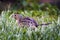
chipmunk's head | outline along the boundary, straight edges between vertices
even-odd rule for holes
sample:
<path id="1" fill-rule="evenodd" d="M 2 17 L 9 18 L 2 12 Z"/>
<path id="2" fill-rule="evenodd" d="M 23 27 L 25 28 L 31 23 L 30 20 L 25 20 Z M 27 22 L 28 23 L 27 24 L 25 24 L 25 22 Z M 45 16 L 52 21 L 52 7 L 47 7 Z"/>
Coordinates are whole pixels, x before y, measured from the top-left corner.
<path id="1" fill-rule="evenodd" d="M 12 17 L 17 20 L 22 19 L 22 15 L 15 13 L 11 15 L 13 16 Z"/>

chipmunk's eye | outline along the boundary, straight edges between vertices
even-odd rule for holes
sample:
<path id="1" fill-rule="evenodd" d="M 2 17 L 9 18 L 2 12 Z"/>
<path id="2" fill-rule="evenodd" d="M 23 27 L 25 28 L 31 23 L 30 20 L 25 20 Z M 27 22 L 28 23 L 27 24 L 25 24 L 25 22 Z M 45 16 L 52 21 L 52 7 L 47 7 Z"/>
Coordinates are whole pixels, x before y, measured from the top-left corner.
<path id="1" fill-rule="evenodd" d="M 16 16 L 16 15 L 15 14 L 15 16 Z"/>

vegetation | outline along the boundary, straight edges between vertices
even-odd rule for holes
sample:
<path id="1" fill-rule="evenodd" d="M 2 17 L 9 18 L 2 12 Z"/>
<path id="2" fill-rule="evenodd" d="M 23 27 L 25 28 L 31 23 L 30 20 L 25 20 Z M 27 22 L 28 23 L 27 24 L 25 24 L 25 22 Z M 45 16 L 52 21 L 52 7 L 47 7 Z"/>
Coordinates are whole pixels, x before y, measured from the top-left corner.
<path id="1" fill-rule="evenodd" d="M 59 10 L 54 6 L 52 6 L 48 4 L 46 5 L 40 5 L 38 10 L 34 9 L 35 10 L 23 10 L 25 11 L 19 10 L 14 10 L 2 11 L 0 19 L 0 40 L 60 40 L 60 26 L 57 22 L 58 20 Z M 41 24 L 45 22 L 46 23 L 50 22 L 53 23 L 47 26 L 38 26 L 37 29 L 32 30 L 31 28 L 25 28 L 27 27 L 21 28 L 17 25 L 16 20 L 11 17 L 11 14 L 15 12 L 17 12 L 23 15 L 24 16 L 26 16 L 34 18 L 38 23 L 39 24 Z M 60 19 L 59 18 L 59 20 L 60 20 Z"/>

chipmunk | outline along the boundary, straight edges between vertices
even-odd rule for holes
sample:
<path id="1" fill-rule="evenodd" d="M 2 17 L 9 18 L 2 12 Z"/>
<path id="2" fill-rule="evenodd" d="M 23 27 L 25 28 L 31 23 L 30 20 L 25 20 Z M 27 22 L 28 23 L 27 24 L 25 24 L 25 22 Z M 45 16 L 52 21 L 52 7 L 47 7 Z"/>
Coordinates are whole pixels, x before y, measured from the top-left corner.
<path id="1" fill-rule="evenodd" d="M 16 21 L 17 22 L 19 26 L 26 26 L 30 27 L 35 28 L 39 26 L 37 22 L 32 18 L 27 17 L 23 17 L 23 16 L 16 13 L 15 12 L 12 16 Z M 42 25 L 48 25 L 52 23 L 47 23 L 45 24 L 39 24 Z"/>
<path id="2" fill-rule="evenodd" d="M 12 14 L 12 17 L 15 19 L 19 26 L 22 26 L 20 27 L 25 26 L 34 28 L 38 27 L 38 26 L 37 22 L 33 19 L 28 17 L 23 17 L 23 16 L 16 13 L 17 14 Z"/>

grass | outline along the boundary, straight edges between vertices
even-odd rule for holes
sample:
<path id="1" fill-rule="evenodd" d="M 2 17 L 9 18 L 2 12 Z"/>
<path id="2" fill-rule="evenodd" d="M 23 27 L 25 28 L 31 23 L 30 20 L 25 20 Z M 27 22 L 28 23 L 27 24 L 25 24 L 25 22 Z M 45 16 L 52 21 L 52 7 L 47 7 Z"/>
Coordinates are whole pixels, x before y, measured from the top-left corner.
<path id="1" fill-rule="evenodd" d="M 60 40 L 60 26 L 58 25 L 57 24 L 57 18 L 56 20 L 53 16 L 51 17 L 48 12 L 49 11 L 44 11 L 38 10 L 40 11 L 35 11 L 31 10 L 33 11 L 18 11 L 18 12 L 24 16 L 26 16 L 34 18 L 38 23 L 39 24 L 43 23 L 44 22 L 48 22 L 46 23 L 51 22 L 53 23 L 49 25 L 45 27 L 46 26 L 39 26 L 38 25 L 37 30 L 35 30 L 37 29 L 33 30 L 30 28 L 25 28 L 27 27 L 21 28 L 19 27 L 15 21 L 16 20 L 10 17 L 10 16 L 12 13 L 12 11 L 6 11 L 2 11 L 1 16 L 0 20 L 1 18 L 0 23 L 0 40 Z M 13 11 L 13 12 L 17 12 L 15 11 Z M 57 17 L 56 14 L 55 17 Z"/>

